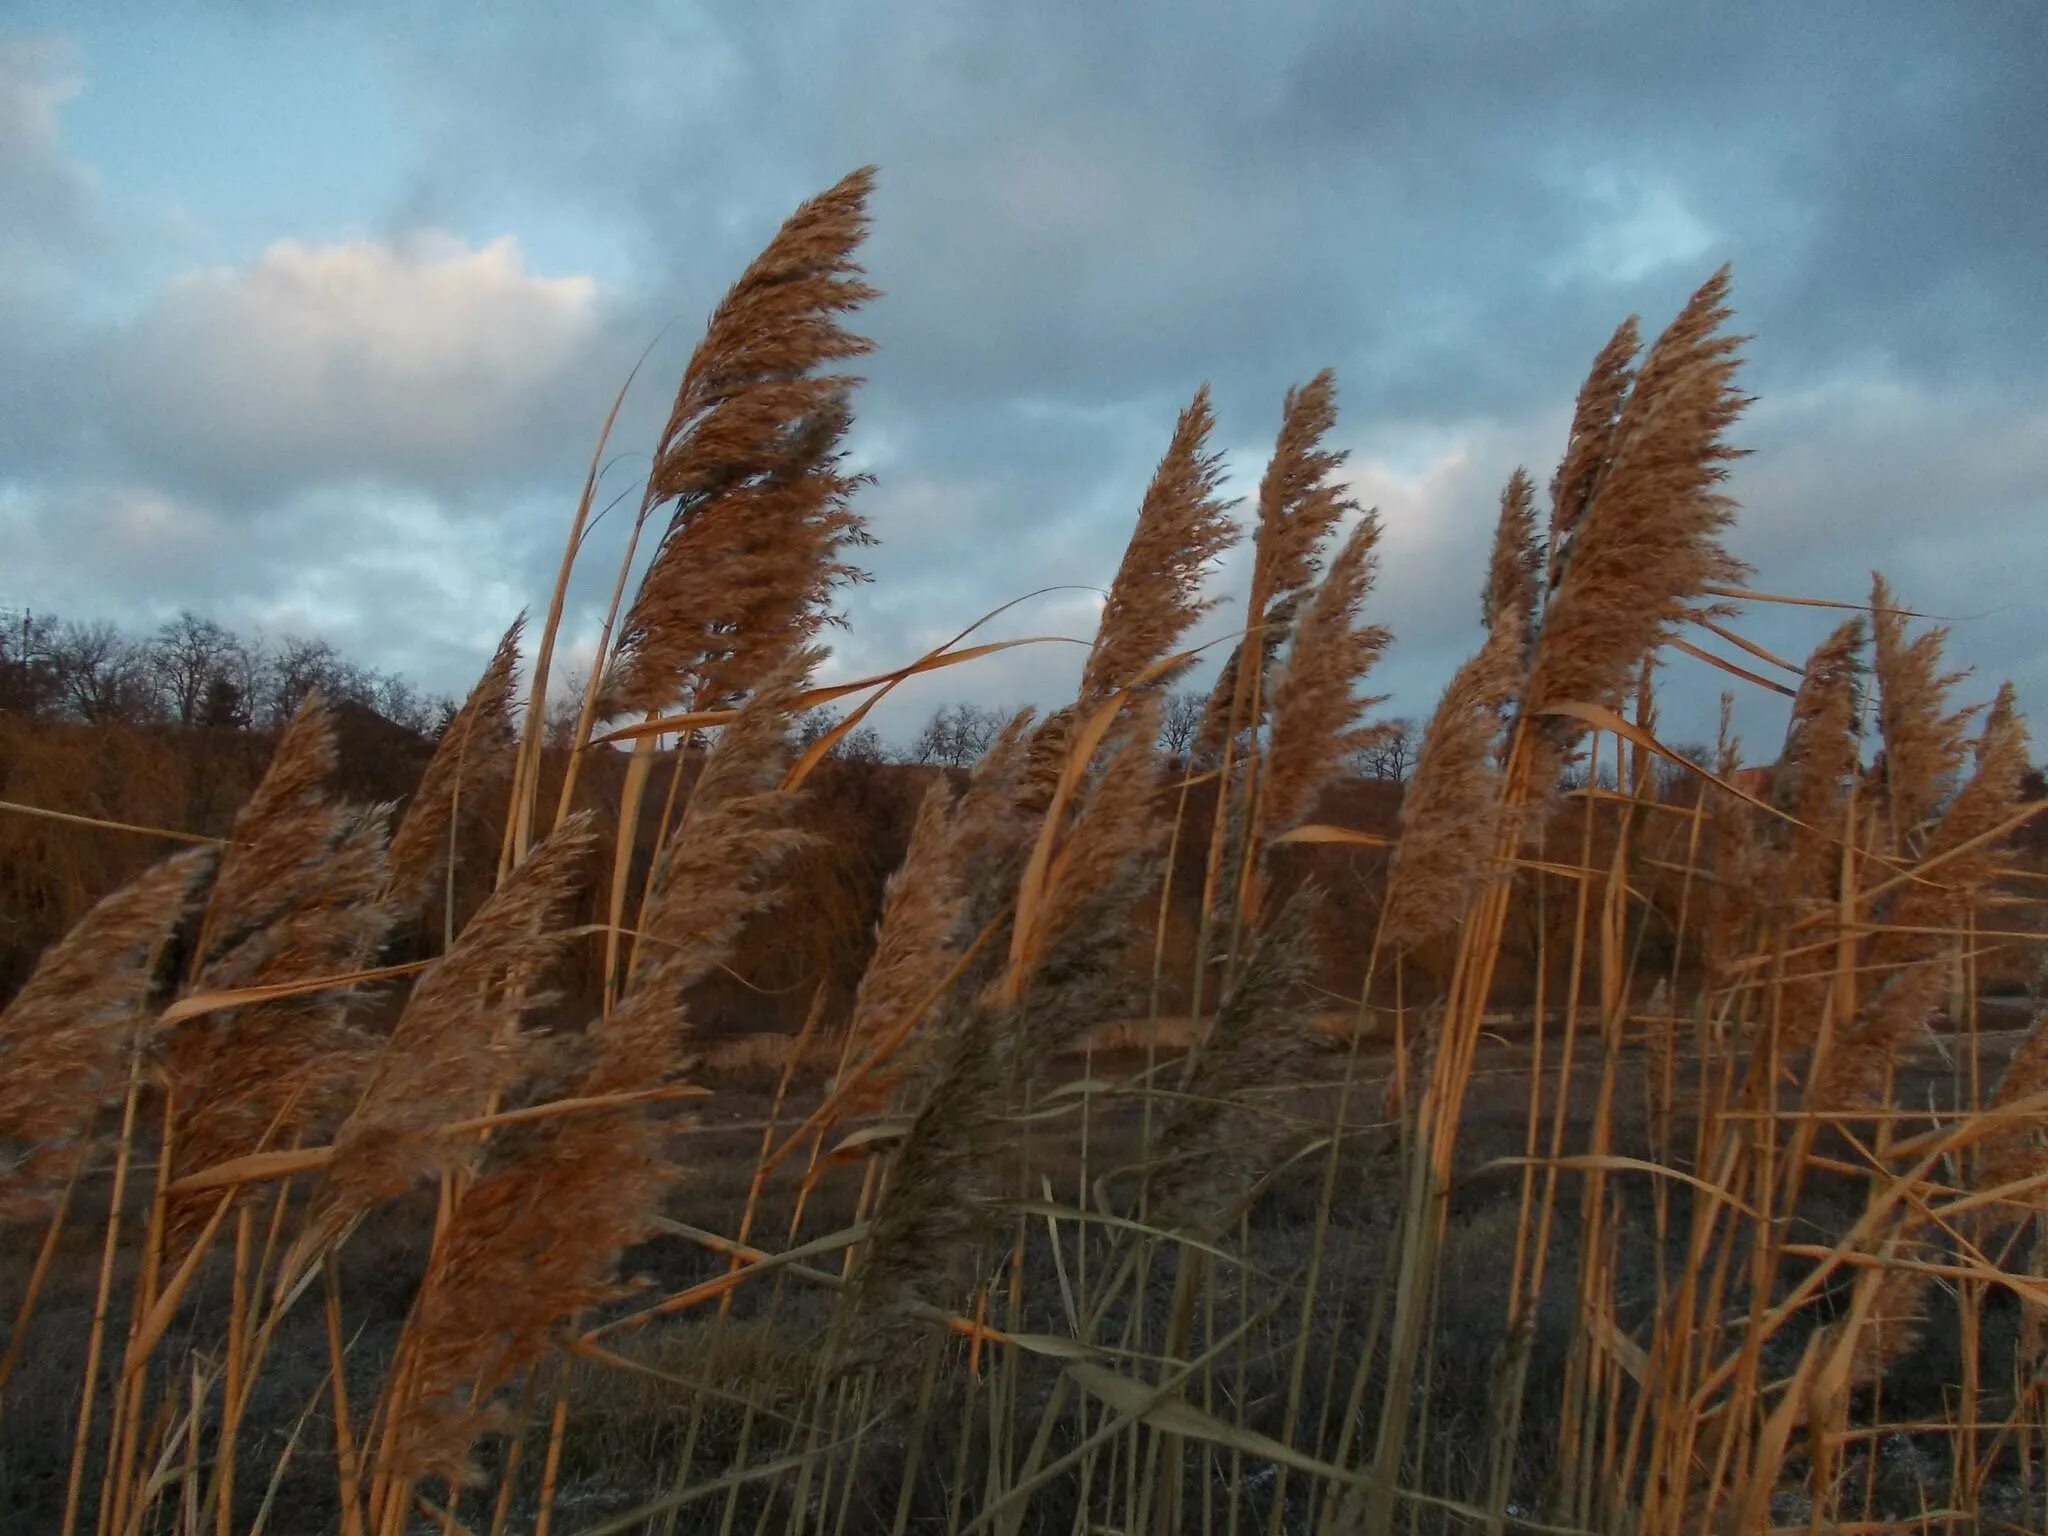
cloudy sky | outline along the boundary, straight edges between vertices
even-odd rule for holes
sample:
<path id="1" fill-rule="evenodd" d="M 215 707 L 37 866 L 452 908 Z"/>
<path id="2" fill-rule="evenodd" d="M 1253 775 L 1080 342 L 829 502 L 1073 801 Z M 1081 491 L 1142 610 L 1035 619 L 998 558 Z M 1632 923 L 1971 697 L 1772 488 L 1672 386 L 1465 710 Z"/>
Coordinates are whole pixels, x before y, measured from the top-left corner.
<path id="1" fill-rule="evenodd" d="M 1178 407 L 1211 379 L 1239 489 L 1254 484 L 1288 383 L 1336 366 L 1356 490 L 1386 521 L 1379 615 L 1400 637 L 1379 682 L 1417 713 L 1476 634 L 1476 592 L 1494 495 L 1518 462 L 1546 481 L 1584 365 L 1625 313 L 1654 330 L 1725 259 L 1750 347 L 1737 546 L 1766 590 L 1860 598 L 1877 564 L 1913 606 L 1953 618 L 1955 657 L 2048 710 L 2048 95 L 2048 20 L 2027 4 L 1383 4 L 519 4 L 100 8 L 29 1 L 0 25 L 0 600 L 141 626 L 189 605 L 246 629 L 324 634 L 361 659 L 460 692 L 513 612 L 544 603 L 586 457 L 612 391 L 650 339 L 654 354 L 622 421 L 606 492 L 629 491 L 703 315 L 796 200 L 867 161 L 883 168 L 866 265 L 886 295 L 865 317 L 876 341 L 856 439 L 879 545 L 833 666 L 843 675 L 905 660 L 1004 600 L 1051 583 L 1104 584 Z M 1049 699 L 1072 681 L 1075 653 L 1048 646 L 933 680 L 884 719 L 898 733 L 940 698 Z M 570 620 L 587 647 L 618 551 L 616 516 L 592 537 Z M 1006 617 L 1007 633 L 1089 633 L 1096 597 L 1044 597 Z M 1825 616 L 1773 607 L 1743 625 L 1764 643 L 1803 652 Z M 1710 701 L 1722 680 L 1678 657 L 1673 685 Z M 1776 729 L 1763 698 L 1743 706 L 1753 737 Z"/>

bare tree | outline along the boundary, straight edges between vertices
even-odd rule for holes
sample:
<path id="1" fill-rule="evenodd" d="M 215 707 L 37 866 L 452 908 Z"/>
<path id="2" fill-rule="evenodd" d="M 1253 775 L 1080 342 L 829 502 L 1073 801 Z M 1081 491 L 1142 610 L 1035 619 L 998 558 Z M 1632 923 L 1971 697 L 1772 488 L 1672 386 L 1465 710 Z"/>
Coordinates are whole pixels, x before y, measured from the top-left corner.
<path id="1" fill-rule="evenodd" d="M 249 699 L 243 685 L 237 682 L 234 674 L 224 671 L 211 676 L 191 723 L 215 729 L 225 728 L 246 729 L 251 724 Z"/>
<path id="2" fill-rule="evenodd" d="M 1650 795 L 1659 800 L 1670 801 L 1688 798 L 1698 782 L 1689 769 L 1659 754 L 1653 754 L 1650 767 L 1651 777 Z M 1704 742 L 1677 743 L 1672 749 L 1693 763 L 1711 766 L 1714 756 L 1714 747 Z"/>
<path id="3" fill-rule="evenodd" d="M 577 669 L 567 672 L 561 679 L 558 688 L 546 703 L 542 721 L 542 742 L 549 749 L 566 750 L 572 745 L 580 716 L 581 704 L 588 680 L 588 670 Z"/>
<path id="4" fill-rule="evenodd" d="M 79 718 L 89 723 L 139 723 L 148 719 L 153 709 L 146 654 L 109 622 L 64 624 L 49 649 L 64 703 Z"/>
<path id="5" fill-rule="evenodd" d="M 58 706 L 60 684 L 52 649 L 61 626 L 55 616 L 24 609 L 0 611 L 0 708 L 17 712 L 33 719 Z"/>
<path id="6" fill-rule="evenodd" d="M 866 764 L 877 764 L 887 761 L 889 755 L 887 745 L 873 726 L 859 726 L 841 739 L 834 750 L 834 755 L 845 761 Z"/>
<path id="7" fill-rule="evenodd" d="M 878 763 L 887 759 L 886 747 L 874 727 L 860 726 L 841 736 L 827 753 L 831 758 L 847 762 Z M 843 718 L 839 711 L 821 704 L 803 712 L 795 722 L 794 736 L 799 749 L 807 748 L 839 726 Z"/>
<path id="8" fill-rule="evenodd" d="M 842 717 L 840 712 L 827 705 L 818 705 L 801 712 L 793 722 L 792 734 L 795 744 L 800 750 L 809 748 L 838 725 Z"/>
<path id="9" fill-rule="evenodd" d="M 328 640 L 286 635 L 266 667 L 263 714 L 268 725 L 286 722 L 309 694 L 317 690 L 329 703 L 346 702 L 374 708 L 374 674 L 343 657 Z"/>
<path id="10" fill-rule="evenodd" d="M 145 639 L 132 638 L 111 622 L 59 622 L 51 615 L 0 609 L 0 707 L 36 717 L 60 710 L 88 723 L 138 723 L 168 719 L 184 727 L 241 728 L 281 725 L 310 692 L 371 708 L 408 730 L 431 735 L 453 709 L 452 701 L 420 690 L 404 676 L 370 669 L 348 659 L 327 639 L 286 636 L 274 649 L 259 636 L 247 640 L 214 621 L 184 609 Z"/>
<path id="11" fill-rule="evenodd" d="M 978 761 L 999 736 L 1007 717 L 1000 710 L 965 702 L 939 706 L 906 753 L 908 761 L 948 767 L 967 767 Z"/>
<path id="12" fill-rule="evenodd" d="M 150 648 L 150 665 L 166 710 L 181 726 L 199 724 L 210 698 L 219 703 L 219 683 L 235 687 L 235 677 L 242 668 L 244 646 L 240 640 L 222 625 L 183 609 L 175 618 L 160 627 Z"/>
<path id="13" fill-rule="evenodd" d="M 455 706 L 453 701 L 420 691 L 401 675 L 394 673 L 370 673 L 369 679 L 375 709 L 386 718 L 419 735 L 436 737 L 445 713 L 452 716 Z"/>
<path id="14" fill-rule="evenodd" d="M 1419 743 L 1419 733 L 1414 721 L 1406 718 L 1395 718 L 1376 724 L 1353 754 L 1354 765 L 1364 776 L 1388 782 L 1404 782 L 1412 772 Z"/>
<path id="15" fill-rule="evenodd" d="M 1168 757 L 1185 760 L 1191 756 L 1201 729 L 1207 701 L 1205 694 L 1192 691 L 1173 691 L 1166 696 L 1161 723 L 1159 745 Z"/>

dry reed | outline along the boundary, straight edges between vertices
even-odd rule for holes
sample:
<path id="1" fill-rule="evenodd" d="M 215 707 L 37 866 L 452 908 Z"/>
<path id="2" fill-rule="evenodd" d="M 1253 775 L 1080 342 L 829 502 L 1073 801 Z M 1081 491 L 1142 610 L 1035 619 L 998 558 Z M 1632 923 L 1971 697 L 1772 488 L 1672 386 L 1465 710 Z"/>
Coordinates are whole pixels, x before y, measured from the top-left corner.
<path id="1" fill-rule="evenodd" d="M 388 888 L 392 900 L 404 911 L 415 911 L 428 904 L 438 887 L 451 878 L 459 850 L 458 826 L 461 819 L 475 820 L 483 790 L 503 780 L 510 772 L 515 740 L 512 724 L 513 698 L 523 618 L 512 623 L 465 702 L 448 721 L 418 785 L 390 838 Z"/>
<path id="2" fill-rule="evenodd" d="M 1878 687 L 1878 720 L 1883 751 L 1881 779 L 1894 847 L 1912 848 L 1927 816 L 1964 760 L 1967 711 L 1948 711 L 1945 700 L 1963 674 L 1942 671 L 1946 628 L 1935 625 L 1908 639 L 1907 624 L 1883 578 L 1873 573 L 1871 601 L 1875 639 L 1874 670 Z"/>
<path id="3" fill-rule="evenodd" d="M 347 976 L 367 966 L 390 925 L 383 808 L 349 808 L 326 790 L 335 757 L 332 730 L 324 704 L 312 697 L 296 713 L 251 801 L 236 819 L 202 922 L 190 970 L 189 992 L 207 993 Z M 345 986 L 300 995 L 216 1009 L 169 1030 L 163 1051 L 163 1073 L 176 1110 L 171 1169 L 181 1176 L 268 1146 L 288 1145 L 350 1103 L 374 1051 L 372 1042 L 351 1020 L 356 996 Z M 201 1197 L 174 1201 L 167 1235 L 172 1252 L 179 1250 L 214 1202 Z"/>
<path id="4" fill-rule="evenodd" d="M 1207 769 L 1163 795 L 1159 710 L 1229 525 L 1206 388 L 1184 410 L 1144 495 L 1073 705 L 1014 717 L 962 787 L 943 777 L 925 793 L 851 1004 L 836 1083 L 792 1131 L 777 1088 L 736 1239 L 676 1217 L 685 1129 L 660 1107 L 692 1065 L 714 976 L 804 923 L 791 734 L 860 522 L 843 459 L 854 381 L 826 370 L 867 350 L 840 322 L 872 295 L 855 263 L 871 181 L 860 171 L 797 210 L 713 314 L 664 426 L 612 605 L 616 617 L 642 525 L 669 509 L 646 575 L 585 699 L 552 837 L 530 838 L 542 765 L 536 735 L 521 758 L 497 885 L 410 982 L 386 1040 L 365 1033 L 355 978 L 447 879 L 508 755 L 516 624 L 444 737 L 386 850 L 383 812 L 335 797 L 333 730 L 317 700 L 295 717 L 225 846 L 166 862 L 94 908 L 0 1018 L 0 1177 L 13 1213 L 43 1207 L 116 1097 L 123 1106 L 78 1393 L 64 1505 L 112 1533 L 237 1529 L 289 1303 L 319 1264 L 334 1498 L 309 1519 L 353 1536 L 468 1527 L 459 1483 L 481 1475 L 476 1442 L 556 1392 L 534 1495 L 517 1437 L 498 1463 L 492 1530 L 548 1527 L 578 1494 L 674 1489 L 595 1528 L 701 1527 L 815 1534 L 917 1529 L 1626 1530 L 1926 1528 L 1931 1519 L 2037 1525 L 2028 1457 L 2046 1440 L 2035 1342 L 1984 1326 L 1994 1287 L 2040 1299 L 2000 1231 L 2039 1203 L 2048 1024 L 2038 1017 L 1987 1094 L 1978 1004 L 1989 956 L 2034 944 L 2036 851 L 2016 852 L 2031 748 L 2007 686 L 1969 736 L 1936 628 L 1913 634 L 1881 580 L 1872 593 L 1879 760 L 1862 767 L 1862 621 L 1843 623 L 1809 655 L 1777 763 L 1745 771 L 1726 700 L 1713 782 L 1687 797 L 1653 782 L 1659 646 L 1729 602 L 1727 435 L 1741 409 L 1721 271 L 1640 359 L 1632 319 L 1600 351 L 1580 391 L 1539 540 L 1530 476 L 1507 480 L 1481 598 L 1486 637 L 1437 702 L 1384 864 L 1323 865 L 1267 910 L 1288 845 L 1357 742 L 1360 681 L 1389 640 L 1365 615 L 1379 524 L 1344 494 L 1331 374 L 1293 390 L 1257 499 L 1246 636 L 1213 690 L 1198 752 L 1217 766 L 1207 846 L 1177 820 Z M 681 710 L 716 741 L 679 752 L 644 885 L 633 857 L 657 752 L 649 729 L 624 763 L 602 985 L 553 997 L 594 832 L 571 794 L 598 713 Z M 1349 1113 L 1386 1066 L 1355 1029 L 1338 1079 L 1308 1042 L 1313 944 L 1380 908 L 1353 1015 L 1421 1020 L 1428 1085 L 1371 1136 L 1403 1169 L 1394 1188 Z M 397 1343 L 346 1343 L 377 1305 L 343 1283 L 380 1262 L 337 1243 L 356 1217 L 381 1204 L 428 1252 Z M 150 1076 L 167 1087 L 162 1180 L 214 1167 L 218 1189 L 160 1204 L 138 1238 L 127 1186 Z M 1099 1057 L 1046 1093 L 1054 1064 L 1140 1000 L 1139 911 L 1161 893 L 1139 1072 Z M 621 1317 L 625 1258 L 656 1231 L 714 1254 L 708 1271 L 648 1247 L 660 1298 Z M 1938 1440 L 1946 1463 L 1918 1510 L 1885 1484 L 1888 1462 Z M 59 1199 L 0 1371 L 20 1361 L 37 1292 L 67 1249 Z M 1546 792 L 1593 718 L 1585 761 L 1618 770 L 1559 810 Z M 1292 1178 L 1287 1140 L 1328 1103 L 1319 1192 Z M 1194 929 L 1186 1004 L 1165 1002 L 1170 919 Z M 1900 1368 L 1919 1340 L 1955 1349 L 1957 1381 L 1923 1381 Z M 116 1305 L 130 1306 L 132 1371 L 99 1391 Z M 1200 907 L 1177 914 L 1162 847 L 1202 865 Z M 1945 1077 L 1917 1048 L 1946 998 L 1958 1017 Z M 229 1180 L 324 1167 L 310 1201 Z M 223 1309 L 192 1245 L 231 1233 Z M 900 1110 L 826 1154 L 825 1129 L 894 1099 Z M 787 1248 L 755 1247 L 756 1215 L 787 1199 Z M 588 1015 L 546 1038 L 537 1013 L 566 1000 Z M 1386 820 L 1314 837 L 1377 848 Z M 432 1223 L 399 1197 L 438 1179 Z M 614 1432 L 636 1390 L 655 1416 Z M 1321 875 L 1370 869 L 1363 893 Z M 1164 1046 L 1189 1051 L 1168 1089 Z"/>
<path id="5" fill-rule="evenodd" d="M 82 1155 L 95 1122 L 120 1096 L 124 1067 L 150 1017 L 150 1001 L 162 985 L 161 963 L 178 927 L 217 866 L 217 850 L 202 847 L 174 855 L 102 900 L 66 936 L 45 953 L 25 985 L 0 1015 L 0 1214 L 13 1221 L 47 1213 L 57 1198 L 63 1170 Z"/>
<path id="6" fill-rule="evenodd" d="M 828 619 L 824 606 L 833 587 L 860 574 L 837 558 L 841 549 L 866 538 L 863 522 L 847 503 L 861 480 L 842 472 L 840 444 L 851 418 L 847 395 L 856 380 L 815 370 L 868 352 L 872 344 L 841 327 L 838 317 L 875 297 L 852 257 L 865 232 L 873 172 L 861 169 L 799 208 L 721 301 L 687 367 L 655 449 L 642 515 L 672 501 L 670 519 L 621 628 L 602 694 L 604 712 L 655 712 L 686 698 L 693 709 L 718 708 L 744 696 L 777 667 L 790 644 L 808 641 Z"/>
<path id="7" fill-rule="evenodd" d="M 1453 675 L 1424 730 L 1414 773 L 1402 802 L 1400 832 L 1388 874 L 1379 941 L 1389 954 L 1398 954 L 1455 929 L 1499 839 L 1502 815 L 1500 775 L 1491 758 L 1502 709 L 1521 683 L 1522 636 L 1511 608 L 1497 616 L 1485 645 Z"/>
<path id="8" fill-rule="evenodd" d="M 563 926 L 567 906 L 579 893 L 593 837 L 587 812 L 546 837 L 482 906 L 449 951 L 417 979 L 353 1110 L 334 1136 L 334 1153 L 309 1218 L 313 1230 L 333 1231 L 375 1204 L 395 1198 L 418 1183 L 474 1162 L 483 1149 L 475 1138 L 452 1135 L 444 1128 L 499 1101 L 530 1068 L 533 1041 L 519 1032 L 523 1020 L 553 1000 L 546 988 L 550 973 L 573 939 Z"/>
<path id="9" fill-rule="evenodd" d="M 585 1309 L 626 1294 L 612 1272 L 621 1252 L 650 1233 L 674 1172 L 662 1147 L 661 1121 L 643 1104 L 621 1103 L 510 1132 L 457 1208 L 407 1327 L 405 1393 L 392 1407 L 390 1471 L 403 1480 L 434 1475 L 458 1483 L 473 1475 L 467 1458 L 474 1439 L 505 1422 L 493 1394 L 546 1352 L 554 1328 Z M 722 732 L 684 816 L 662 851 L 642 922 L 643 949 L 620 1005 L 592 1025 L 587 1045 L 589 1061 L 572 1097 L 603 1101 L 661 1086 L 687 1065 L 686 1030 L 679 994 L 725 959 L 742 922 L 775 900 L 774 869 L 797 840 L 786 824 L 791 798 L 778 789 L 796 697 L 816 653 L 798 651 Z"/>
<path id="10" fill-rule="evenodd" d="M 1687 618 L 1703 610 L 1701 593 L 1710 584 L 1738 581 L 1745 569 L 1719 542 L 1732 519 L 1732 503 L 1717 490 L 1736 451 L 1722 440 L 1746 403 L 1731 387 L 1740 339 L 1718 334 L 1730 313 L 1724 305 L 1729 279 L 1725 268 L 1704 284 L 1648 350 L 1580 493 L 1576 441 L 1559 476 L 1564 515 L 1549 552 L 1556 578 L 1535 645 L 1524 701 L 1532 715 L 1561 702 L 1604 702 L 1620 695 L 1645 656 Z M 1581 408 L 1595 424 L 1618 378 L 1623 336 L 1619 335 L 1597 365 Z"/>
<path id="11" fill-rule="evenodd" d="M 1199 597 L 1210 563 L 1236 540 L 1236 533 L 1215 493 L 1221 476 L 1222 455 L 1206 448 L 1215 421 L 1205 385 L 1178 418 L 1174 434 L 1141 501 L 1137 523 L 1106 601 L 1078 696 L 1084 708 L 1096 704 L 1174 650 L 1200 615 L 1215 604 Z M 1155 686 L 1165 686 L 1171 679 L 1161 675 Z"/>

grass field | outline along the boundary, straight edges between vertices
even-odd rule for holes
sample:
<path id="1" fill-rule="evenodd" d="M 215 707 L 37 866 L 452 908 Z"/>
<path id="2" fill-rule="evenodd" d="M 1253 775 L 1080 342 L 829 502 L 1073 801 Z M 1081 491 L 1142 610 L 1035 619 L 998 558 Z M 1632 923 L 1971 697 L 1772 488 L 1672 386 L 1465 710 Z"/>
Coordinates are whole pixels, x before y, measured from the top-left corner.
<path id="1" fill-rule="evenodd" d="M 866 532 L 846 467 L 868 172 L 799 207 L 711 316 L 655 450 L 571 748 L 550 758 L 537 726 L 609 420 L 546 613 L 510 633 L 397 814 L 340 795 L 330 714 L 316 698 L 295 717 L 224 839 L 200 839 L 99 901 L 0 1013 L 1 1512 L 13 1528 L 78 1532 L 1177 1532 L 2034 1530 L 2044 1526 L 2048 1041 L 2030 989 L 2040 971 L 2039 781 L 2009 687 L 1982 701 L 1942 663 L 1942 635 L 1878 580 L 1867 605 L 1819 605 L 1830 630 L 1802 663 L 1744 637 L 1750 575 L 1725 552 L 1739 356 L 1719 272 L 1645 348 L 1629 320 L 1595 356 L 1548 492 L 1506 473 L 1472 657 L 1447 681 L 1391 829 L 1326 818 L 1345 763 L 1372 730 L 1378 518 L 1346 496 L 1329 374 L 1294 389 L 1247 523 L 1252 569 L 1242 617 L 1216 618 L 1203 583 L 1240 532 L 1202 390 L 1178 416 L 1068 705 L 1018 715 L 968 776 L 931 778 L 844 1015 L 763 1039 L 706 1035 L 686 1007 L 761 933 L 806 956 L 821 916 L 795 877 L 827 837 L 797 814 L 833 744 L 899 683 L 989 654 L 979 626 L 883 677 L 818 687 L 819 643 Z M 1787 701 L 1783 745 L 1722 741 L 1698 762 L 1660 740 L 1658 653 L 1676 645 Z M 1158 715 L 1207 617 L 1233 641 L 1188 756 L 1161 754 Z M 1302 877 L 1303 849 L 1374 860 L 1369 900 Z M 1317 959 L 1341 910 L 1362 963 L 1333 990 Z M 800 749 L 796 717 L 829 703 L 841 724 Z M 1159 889 L 1195 891 L 1186 944 Z"/>

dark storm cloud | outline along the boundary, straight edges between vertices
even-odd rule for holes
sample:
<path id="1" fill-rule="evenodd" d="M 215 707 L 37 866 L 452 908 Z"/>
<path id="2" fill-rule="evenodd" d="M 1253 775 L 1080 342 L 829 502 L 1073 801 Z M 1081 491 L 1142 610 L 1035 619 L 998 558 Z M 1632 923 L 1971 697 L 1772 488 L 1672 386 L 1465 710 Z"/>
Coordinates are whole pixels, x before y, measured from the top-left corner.
<path id="1" fill-rule="evenodd" d="M 1396 7 L 1116 8 L 1050 5 L 989 10 L 951 7 L 734 9 L 685 25 L 575 16 L 506 30 L 464 71 L 469 30 L 409 55 L 414 81 L 441 103 L 428 203 L 488 189 L 509 163 L 640 230 L 640 257 L 678 293 L 715 258 L 726 271 L 788 200 L 866 158 L 884 165 L 872 262 L 894 297 L 876 324 L 889 349 L 877 374 L 922 403 L 972 393 L 1114 399 L 1221 371 L 1267 393 L 1323 355 L 1352 366 L 1355 407 L 1462 410 L 1517 403 L 1591 349 L 1630 303 L 1662 305 L 1724 256 L 1736 259 L 1748 318 L 1804 366 L 1879 355 L 1932 366 L 1962 350 L 1980 365 L 2039 366 L 2003 316 L 2036 299 L 2048 188 L 2048 120 L 2036 83 L 2045 23 L 2027 8 L 1856 7 Z M 1670 268 L 1616 247 L 1615 227 L 1654 213 L 1660 197 L 1688 210 L 1702 235 Z"/>

